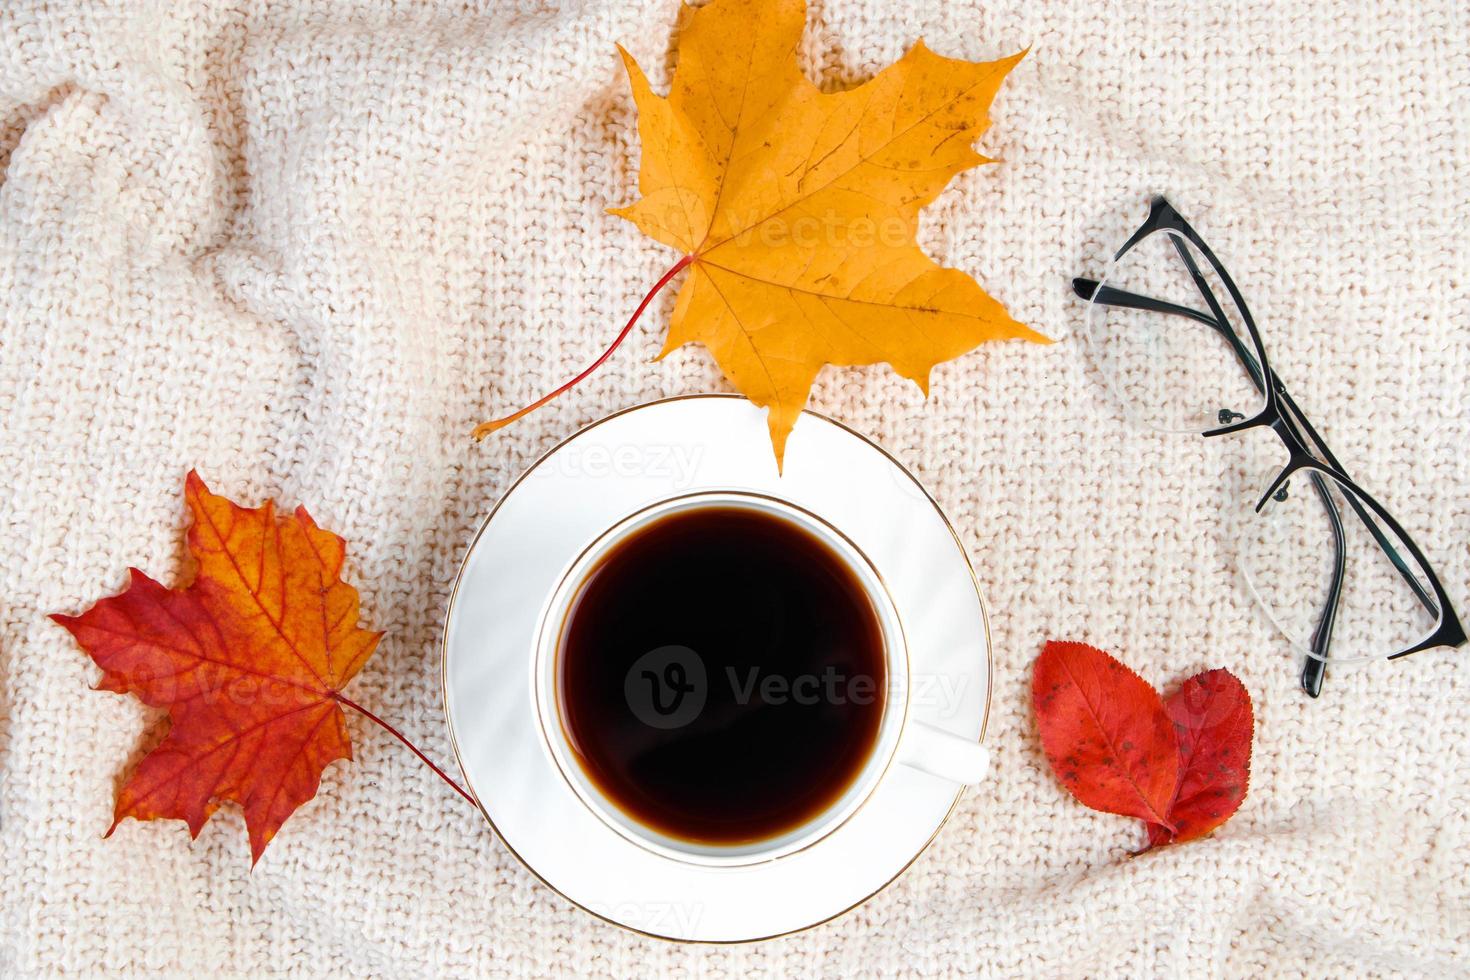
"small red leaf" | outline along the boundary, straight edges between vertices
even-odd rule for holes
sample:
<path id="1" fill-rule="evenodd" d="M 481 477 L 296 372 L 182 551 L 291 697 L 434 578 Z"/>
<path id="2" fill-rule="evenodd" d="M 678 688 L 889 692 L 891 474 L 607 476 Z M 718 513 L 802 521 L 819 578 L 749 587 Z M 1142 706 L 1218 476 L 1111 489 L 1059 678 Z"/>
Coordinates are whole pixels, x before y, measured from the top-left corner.
<path id="1" fill-rule="evenodd" d="M 1176 794 L 1169 811 L 1169 821 L 1175 826 L 1172 835 L 1164 826 L 1149 825 L 1149 846 L 1191 840 L 1208 834 L 1231 817 L 1247 793 L 1253 728 L 1253 707 L 1248 693 L 1239 680 L 1227 670 L 1215 669 L 1188 679 L 1166 704 L 1166 710 L 1173 723 L 1180 749 L 1180 776 Z"/>
<path id="2" fill-rule="evenodd" d="M 1105 652 L 1081 643 L 1050 641 L 1035 663 L 1032 692 L 1044 750 L 1057 777 L 1078 800 L 1091 808 L 1138 818 L 1170 828 L 1166 814 L 1177 787 L 1180 759 L 1175 729 L 1156 691 L 1129 668 Z"/>

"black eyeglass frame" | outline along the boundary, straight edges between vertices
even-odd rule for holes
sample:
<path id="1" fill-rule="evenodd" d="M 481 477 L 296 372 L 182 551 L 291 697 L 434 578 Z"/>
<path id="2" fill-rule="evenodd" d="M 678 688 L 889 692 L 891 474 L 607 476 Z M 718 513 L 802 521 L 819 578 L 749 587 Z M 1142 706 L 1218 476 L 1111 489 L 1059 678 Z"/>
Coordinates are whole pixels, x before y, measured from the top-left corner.
<path id="1" fill-rule="evenodd" d="M 1258 413 L 1248 419 L 1222 408 L 1218 426 L 1200 433 L 1209 438 L 1267 426 L 1279 437 L 1289 454 L 1288 461 L 1254 506 L 1257 513 L 1297 473 L 1307 471 L 1329 515 L 1336 550 L 1333 579 L 1309 647 L 1312 653 L 1303 666 L 1302 687 L 1313 698 L 1320 693 L 1345 570 L 1345 540 L 1341 516 L 1320 474 L 1325 474 L 1348 491 L 1345 498 L 1426 609 L 1437 618 L 1437 625 L 1425 639 L 1386 657 L 1396 659 L 1436 647 L 1457 647 L 1466 643 L 1466 633 L 1437 575 L 1415 541 L 1385 508 L 1351 479 L 1270 366 L 1258 327 L 1231 276 L 1206 243 L 1169 202 L 1160 196 L 1153 198 L 1148 218 L 1113 257 L 1114 264 L 1152 233 L 1171 232 L 1187 241 L 1204 257 L 1229 294 L 1247 330 L 1254 354 L 1246 347 L 1189 251 L 1174 240 L 1175 249 L 1187 268 L 1210 313 L 1120 290 L 1083 277 L 1072 280 L 1076 295 L 1092 303 L 1184 317 L 1203 323 L 1221 335 L 1229 344 L 1266 402 Z M 1400 539 L 1428 578 L 1432 597 L 1364 510 L 1365 506 Z"/>

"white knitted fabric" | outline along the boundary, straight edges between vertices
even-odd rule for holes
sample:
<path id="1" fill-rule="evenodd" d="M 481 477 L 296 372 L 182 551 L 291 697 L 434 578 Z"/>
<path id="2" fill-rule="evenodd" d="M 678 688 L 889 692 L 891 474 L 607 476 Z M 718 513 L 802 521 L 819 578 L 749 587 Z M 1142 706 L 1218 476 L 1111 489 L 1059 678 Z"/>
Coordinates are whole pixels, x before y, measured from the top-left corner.
<path id="1" fill-rule="evenodd" d="M 941 262 L 970 271 L 1020 319 L 1063 342 L 994 344 L 936 370 L 929 401 L 884 368 L 824 372 L 812 406 L 873 435 L 924 478 L 966 539 L 995 614 L 994 780 L 969 794 L 924 858 L 882 895 L 834 923 L 779 941 L 732 948 L 675 946 L 632 936 L 573 909 L 523 870 L 474 812 L 380 730 L 351 718 L 357 761 L 335 765 L 252 872 L 240 812 L 227 807 L 192 844 L 180 822 L 127 823 L 105 841 L 116 784 L 159 732 L 159 717 L 129 698 L 89 691 L 98 672 L 45 612 L 78 610 L 123 586 L 129 564 L 173 584 L 183 571 L 181 480 L 190 465 L 232 499 L 300 504 L 346 539 L 366 622 L 389 632 L 350 693 L 451 765 L 439 694 L 439 623 L 463 547 L 500 492 L 541 452 L 592 419 L 654 397 L 726 387 L 700 348 L 652 364 L 673 304 L 666 293 L 608 367 L 570 396 L 476 446 L 469 428 L 535 398 L 592 359 L 675 255 L 603 210 L 633 199 L 638 155 L 632 106 L 612 45 L 624 42 L 662 85 L 676 0 L 457 3 L 216 0 L 145 4 L 6 2 L 0 14 L 0 958 L 0 974 L 648 975 L 1030 974 L 1048 976 L 1448 975 L 1470 957 L 1470 666 L 1463 651 L 1332 673 L 1318 703 L 1299 695 L 1289 651 L 1245 593 L 1234 570 L 1225 505 L 1241 472 L 1262 473 L 1271 437 L 1205 441 L 1132 432 L 1070 337 L 1083 313 L 1068 279 L 1096 271 L 1163 190 L 1215 246 L 1247 293 L 1279 370 L 1350 469 L 1419 535 L 1463 611 L 1470 581 L 1470 9 L 1460 0 L 1374 6 L 1307 2 L 828 0 L 813 5 L 803 59 L 829 88 L 862 80 L 923 36 L 941 53 L 980 59 L 1034 46 L 1002 90 L 983 149 L 1005 162 L 962 175 L 925 214 L 921 242 Z M 1030 664 L 1046 637 L 1085 639 L 1115 651 L 1161 688 L 1211 665 L 1233 669 L 1255 695 L 1257 730 L 1251 792 L 1237 817 L 1211 839 L 1131 858 L 1144 839 L 1136 822 L 1084 809 L 1058 786 L 1041 755 L 1029 698 Z"/>

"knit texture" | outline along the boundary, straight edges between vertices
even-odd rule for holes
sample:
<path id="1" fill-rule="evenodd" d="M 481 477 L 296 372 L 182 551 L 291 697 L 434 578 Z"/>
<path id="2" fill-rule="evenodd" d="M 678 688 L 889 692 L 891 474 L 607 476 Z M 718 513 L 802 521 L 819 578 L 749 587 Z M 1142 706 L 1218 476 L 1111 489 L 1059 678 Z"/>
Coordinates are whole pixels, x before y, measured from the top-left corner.
<path id="1" fill-rule="evenodd" d="M 1462 610 L 1470 587 L 1470 193 L 1470 8 L 1458 0 L 1377 6 L 1307 2 L 828 0 L 813 3 L 802 63 L 828 89 L 862 81 L 924 36 L 939 53 L 981 60 L 1033 46 L 1001 91 L 982 149 L 1004 162 L 962 174 L 922 218 L 921 244 L 944 264 L 961 268 L 1056 345 L 993 344 L 936 370 L 929 401 L 885 368 L 824 371 L 811 405 L 876 438 L 926 481 L 967 542 L 994 614 L 993 780 L 970 792 L 923 859 L 887 891 L 837 922 L 780 941 L 734 948 L 685 947 L 636 938 L 573 909 L 522 868 L 475 813 L 382 731 L 350 718 L 357 760 L 336 765 L 251 872 L 240 812 L 226 807 L 192 844 L 180 822 L 127 823 L 104 842 L 117 781 L 160 734 L 160 718 L 133 699 L 89 691 L 98 672 L 45 612 L 74 612 L 124 585 L 129 564 L 173 585 L 184 575 L 181 486 L 189 466 L 236 501 L 299 504 L 350 542 L 348 578 L 362 590 L 365 621 L 388 636 L 348 693 L 449 763 L 440 696 L 438 630 L 461 552 L 497 497 L 539 454 L 590 420 L 656 396 L 727 388 L 699 347 L 652 364 L 673 304 L 664 294 L 617 357 L 577 391 L 476 446 L 471 426 L 534 399 L 592 359 L 675 256 L 603 210 L 633 199 L 638 155 L 632 106 L 612 45 L 621 40 L 662 86 L 673 61 L 674 0 L 458 3 L 210 0 L 153 5 L 9 1 L 0 12 L 0 860 L 0 974 L 470 976 L 979 974 L 1065 976 L 1437 975 L 1458 972 L 1470 956 L 1470 675 L 1465 654 L 1442 651 L 1330 675 L 1320 702 L 1300 695 L 1289 649 L 1253 604 L 1235 572 L 1229 508 L 1275 459 L 1269 433 L 1212 441 L 1131 431 L 1073 338 L 1083 316 L 1068 279 L 1094 273 L 1164 191 L 1223 257 L 1251 302 L 1277 368 L 1349 469 L 1419 536 Z M 1139 824 L 1082 808 L 1047 771 L 1029 701 L 1030 665 L 1049 636 L 1110 648 L 1165 692 L 1197 669 L 1230 667 L 1255 696 L 1257 732 L 1251 790 L 1237 817 L 1212 838 L 1138 857 Z"/>

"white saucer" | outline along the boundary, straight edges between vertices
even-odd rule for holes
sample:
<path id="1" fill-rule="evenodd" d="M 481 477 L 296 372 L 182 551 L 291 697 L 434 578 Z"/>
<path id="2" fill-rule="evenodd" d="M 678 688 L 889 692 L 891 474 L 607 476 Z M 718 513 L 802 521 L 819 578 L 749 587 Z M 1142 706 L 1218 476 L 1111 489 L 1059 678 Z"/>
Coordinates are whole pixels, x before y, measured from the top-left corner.
<path id="1" fill-rule="evenodd" d="M 533 874 L 577 906 L 618 925 L 659 938 L 704 942 L 739 942 L 774 937 L 822 923 L 865 901 L 904 871 L 936 835 L 960 796 L 956 784 L 906 766 L 893 765 L 865 804 L 829 836 L 804 850 L 768 862 L 736 868 L 697 866 L 656 854 L 617 833 L 584 805 L 558 770 L 538 729 L 532 670 L 539 616 L 569 563 L 606 528 L 652 502 L 701 490 L 739 489 L 781 497 L 819 515 L 847 535 L 873 563 L 888 587 L 907 635 L 911 674 L 909 717 L 968 738 L 982 739 L 989 705 L 991 670 L 987 615 L 964 547 L 935 503 L 903 467 L 867 439 L 820 415 L 803 413 L 787 445 L 784 475 L 778 475 L 763 412 L 736 395 L 674 398 L 626 410 L 581 430 L 533 465 L 499 501 L 469 547 L 449 602 L 444 633 L 443 684 L 450 734 L 464 777 L 498 836 Z"/>

